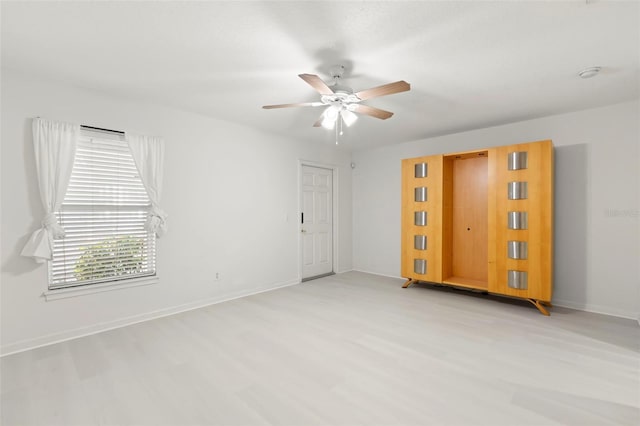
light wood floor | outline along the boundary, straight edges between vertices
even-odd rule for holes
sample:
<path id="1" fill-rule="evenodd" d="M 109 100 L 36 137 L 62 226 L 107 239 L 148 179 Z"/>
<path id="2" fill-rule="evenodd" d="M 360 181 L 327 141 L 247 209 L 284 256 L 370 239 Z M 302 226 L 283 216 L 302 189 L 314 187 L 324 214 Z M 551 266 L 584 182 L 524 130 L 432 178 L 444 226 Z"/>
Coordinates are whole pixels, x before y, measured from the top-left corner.
<path id="1" fill-rule="evenodd" d="M 640 425 L 640 329 L 637 322 L 559 308 L 545 318 L 531 305 L 418 284 L 401 290 L 401 280 L 350 272 L 30 351 L 2 358 L 2 425 L 494 425 Z"/>

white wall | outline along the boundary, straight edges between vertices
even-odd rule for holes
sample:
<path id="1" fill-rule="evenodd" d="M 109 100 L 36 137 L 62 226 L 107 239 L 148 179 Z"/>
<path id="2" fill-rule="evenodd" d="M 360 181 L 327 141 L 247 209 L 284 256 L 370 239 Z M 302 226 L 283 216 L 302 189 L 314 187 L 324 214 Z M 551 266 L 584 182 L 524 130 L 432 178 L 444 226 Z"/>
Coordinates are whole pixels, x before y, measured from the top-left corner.
<path id="1" fill-rule="evenodd" d="M 353 160 L 356 165 L 353 175 L 353 225 L 354 269 L 392 276 L 400 276 L 400 215 L 401 159 L 424 155 L 460 151 L 547 139 L 553 139 L 556 149 L 555 252 L 555 284 L 553 301 L 558 305 L 636 319 L 640 316 L 640 109 L 637 101 L 617 105 L 417 141 L 353 153 Z"/>
<path id="2" fill-rule="evenodd" d="M 244 127 L 194 114 L 112 97 L 99 93 L 41 81 L 33 81 L 3 71 L 2 79 L 1 216 L 1 351 L 5 353 L 192 307 L 299 281 L 298 242 L 298 168 L 300 159 L 339 166 L 339 201 L 338 272 L 351 269 L 351 181 L 350 154 L 330 144 L 320 145 L 269 135 Z M 166 156 L 163 207 L 169 214 L 169 233 L 158 241 L 158 284 L 47 302 L 41 296 L 47 285 L 47 268 L 19 255 L 28 235 L 37 227 L 43 215 L 36 183 L 31 132 L 31 118 L 36 116 L 100 127 L 163 136 L 166 141 Z M 215 283 L 211 276 L 218 270 L 223 278 Z"/>
<path id="3" fill-rule="evenodd" d="M 353 153 L 356 170 L 350 171 L 351 155 L 331 144 L 321 145 L 286 139 L 199 115 L 123 99 L 55 83 L 36 81 L 2 72 L 0 263 L 1 353 L 6 353 L 233 297 L 298 282 L 298 165 L 300 159 L 339 166 L 339 207 L 338 272 L 352 269 L 352 235 L 354 269 L 398 277 L 400 269 L 400 159 L 414 156 L 457 151 L 551 138 L 556 146 L 556 275 L 554 300 L 555 304 L 633 318 L 640 314 L 640 154 L 639 103 L 634 102 Z M 30 125 L 34 116 L 162 136 L 168 141 L 163 205 L 169 213 L 170 233 L 158 241 L 158 284 L 47 302 L 41 296 L 47 284 L 47 268 L 18 255 L 28 235 L 36 228 L 43 214 L 36 183 Z M 210 271 L 221 271 L 222 281 L 213 282 Z"/>

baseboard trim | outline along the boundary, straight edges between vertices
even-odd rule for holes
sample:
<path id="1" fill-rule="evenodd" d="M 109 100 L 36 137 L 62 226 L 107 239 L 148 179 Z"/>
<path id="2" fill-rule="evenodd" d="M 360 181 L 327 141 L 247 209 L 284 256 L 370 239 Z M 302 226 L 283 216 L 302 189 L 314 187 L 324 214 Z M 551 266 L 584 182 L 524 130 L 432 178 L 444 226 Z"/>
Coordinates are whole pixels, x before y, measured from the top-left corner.
<path id="1" fill-rule="evenodd" d="M 401 279 L 405 279 L 403 277 L 399 276 L 384 274 L 377 272 L 373 272 L 365 270 L 358 269 L 354 269 L 351 271 L 365 273 L 375 275 L 391 278 L 403 280 Z"/>
<path id="2" fill-rule="evenodd" d="M 302 278 L 301 282 L 305 282 L 322 278 L 332 276 L 337 274 L 334 272 L 330 272 L 328 273 L 322 274 L 314 276 L 303 278 Z"/>
<path id="3" fill-rule="evenodd" d="M 636 320 L 640 326 L 640 313 L 617 310 L 606 307 L 596 305 L 579 303 L 563 300 L 554 299 L 552 301 L 553 305 L 586 312 L 594 313 L 627 319 Z M 392 278 L 403 279 L 402 277 L 374 272 L 358 269 L 353 269 L 353 271 L 382 276 Z"/>
<path id="4" fill-rule="evenodd" d="M 216 304 L 275 290 L 299 284 L 301 280 L 296 279 L 274 284 L 268 288 L 254 289 L 221 298 L 214 298 L 196 301 L 162 309 L 115 320 L 96 324 L 87 327 L 83 327 L 59 333 L 51 334 L 32 339 L 23 340 L 3 346 L 0 351 L 0 357 L 6 356 L 33 349 L 67 341 L 143 322 L 197 309 Z"/>
<path id="5" fill-rule="evenodd" d="M 601 306 L 574 302 L 564 300 L 552 299 L 553 306 L 563 307 L 576 310 L 593 313 L 611 316 L 638 321 L 640 326 L 640 315 L 637 313 L 610 309 L 610 308 Z"/>

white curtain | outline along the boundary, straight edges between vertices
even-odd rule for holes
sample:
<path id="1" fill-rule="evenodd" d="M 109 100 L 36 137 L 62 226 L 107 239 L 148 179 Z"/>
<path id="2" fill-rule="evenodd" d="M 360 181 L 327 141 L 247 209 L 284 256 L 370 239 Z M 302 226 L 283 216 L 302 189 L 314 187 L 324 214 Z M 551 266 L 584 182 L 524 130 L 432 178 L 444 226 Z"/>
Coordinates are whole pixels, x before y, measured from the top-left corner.
<path id="1" fill-rule="evenodd" d="M 78 138 L 80 133 L 80 125 L 51 121 L 35 117 L 32 124 L 37 175 L 41 199 L 45 212 L 41 228 L 33 232 L 22 251 L 23 256 L 32 257 L 39 263 L 52 259 L 54 239 L 64 238 L 64 230 L 57 222 L 54 212 L 59 209 L 64 198 L 72 171 Z"/>
<path id="2" fill-rule="evenodd" d="M 136 165 L 151 202 L 151 207 L 146 226 L 147 230 L 154 233 L 159 237 L 165 234 L 168 230 L 168 225 L 166 221 L 167 215 L 159 206 L 161 197 L 162 187 L 164 155 L 164 142 L 162 138 L 157 137 L 131 134 L 127 132 L 126 137 L 129 146 Z"/>

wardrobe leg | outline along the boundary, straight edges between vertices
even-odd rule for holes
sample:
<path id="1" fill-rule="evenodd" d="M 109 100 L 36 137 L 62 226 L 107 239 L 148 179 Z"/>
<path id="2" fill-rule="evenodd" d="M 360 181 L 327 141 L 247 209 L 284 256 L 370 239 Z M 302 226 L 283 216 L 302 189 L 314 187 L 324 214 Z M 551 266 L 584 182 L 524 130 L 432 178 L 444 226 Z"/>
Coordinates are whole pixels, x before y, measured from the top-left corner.
<path id="1" fill-rule="evenodd" d="M 551 307 L 551 303 L 547 302 L 545 302 L 533 299 L 528 299 L 542 314 L 546 316 L 550 316 L 550 315 L 549 311 L 545 308 L 545 305 Z"/>
<path id="2" fill-rule="evenodd" d="M 413 279 L 409 279 L 403 284 L 402 288 L 406 288 L 410 285 L 415 282 Z"/>

